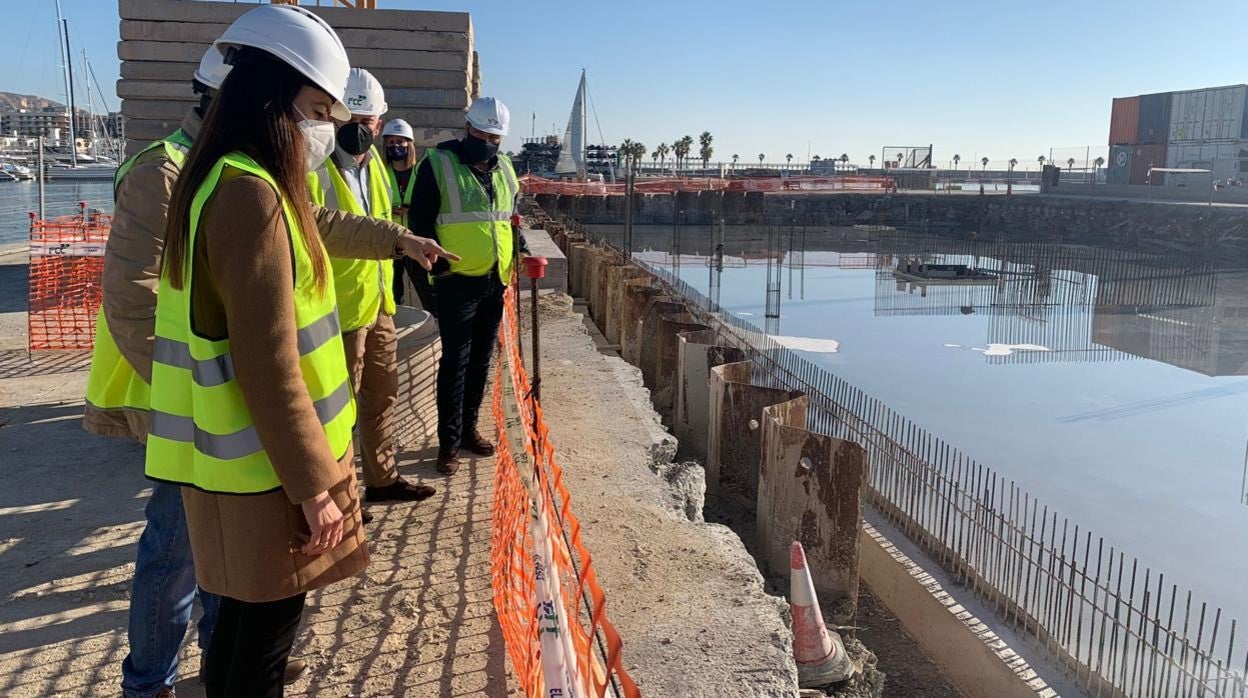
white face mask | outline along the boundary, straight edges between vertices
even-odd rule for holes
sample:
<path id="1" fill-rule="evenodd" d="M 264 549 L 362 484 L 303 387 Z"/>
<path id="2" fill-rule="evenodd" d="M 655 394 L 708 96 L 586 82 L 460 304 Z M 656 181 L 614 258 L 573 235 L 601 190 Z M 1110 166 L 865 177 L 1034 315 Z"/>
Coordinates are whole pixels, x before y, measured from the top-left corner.
<path id="1" fill-rule="evenodd" d="M 308 172 L 316 170 L 334 152 L 336 139 L 336 128 L 333 122 L 309 119 L 296 104 L 295 109 L 303 119 L 297 125 L 303 136 L 305 152 L 305 166 Z"/>

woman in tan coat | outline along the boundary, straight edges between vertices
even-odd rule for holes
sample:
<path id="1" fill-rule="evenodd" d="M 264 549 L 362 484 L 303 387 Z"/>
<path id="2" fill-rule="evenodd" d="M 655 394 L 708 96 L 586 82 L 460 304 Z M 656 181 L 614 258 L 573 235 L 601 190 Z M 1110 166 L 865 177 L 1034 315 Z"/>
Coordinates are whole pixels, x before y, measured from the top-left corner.
<path id="1" fill-rule="evenodd" d="M 306 10 L 284 6 L 262 6 L 240 17 L 216 43 L 233 67 L 208 113 L 172 195 L 157 310 L 147 462 L 148 477 L 181 483 L 199 585 L 224 598 L 203 666 L 209 697 L 281 696 L 281 679 L 308 592 L 360 572 L 367 563 L 350 439 L 354 416 L 326 255 L 308 201 L 304 174 L 321 163 L 334 145 L 332 117 L 346 111 L 340 100 L 348 69 L 345 52 L 331 28 Z M 435 259 L 440 248 L 422 240 L 423 249 Z"/>

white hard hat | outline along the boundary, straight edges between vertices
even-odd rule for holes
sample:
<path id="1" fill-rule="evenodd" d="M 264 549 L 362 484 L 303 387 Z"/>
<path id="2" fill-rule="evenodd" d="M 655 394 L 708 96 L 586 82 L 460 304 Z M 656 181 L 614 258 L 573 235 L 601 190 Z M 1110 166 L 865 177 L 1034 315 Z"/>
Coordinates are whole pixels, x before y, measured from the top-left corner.
<path id="1" fill-rule="evenodd" d="M 410 140 L 414 140 L 414 133 L 410 124 L 401 118 L 397 118 L 389 121 L 384 125 L 382 132 L 382 137 L 395 136 L 401 137 Z"/>
<path id="2" fill-rule="evenodd" d="M 288 5 L 262 5 L 242 15 L 229 26 L 213 44 L 225 56 L 231 47 L 247 46 L 264 50 L 291 66 L 336 100 L 331 110 L 333 118 L 343 121 L 349 120 L 350 112 L 343 103 L 350 66 L 345 50 L 338 36 L 326 22 L 304 8 Z"/>
<path id="3" fill-rule="evenodd" d="M 467 122 L 477 129 L 486 133 L 503 136 L 508 135 L 510 118 L 508 108 L 499 100 L 493 97 L 483 97 L 475 100 L 470 107 L 467 114 Z"/>
<path id="4" fill-rule="evenodd" d="M 194 79 L 211 89 L 218 90 L 232 67 L 224 62 L 224 55 L 214 46 L 210 46 L 208 50 L 204 53 L 198 66 L 194 73 Z"/>
<path id="5" fill-rule="evenodd" d="M 349 74 L 346 87 L 345 102 L 352 115 L 361 116 L 380 116 L 386 113 L 388 109 L 383 88 L 374 76 L 365 69 L 352 67 Z"/>

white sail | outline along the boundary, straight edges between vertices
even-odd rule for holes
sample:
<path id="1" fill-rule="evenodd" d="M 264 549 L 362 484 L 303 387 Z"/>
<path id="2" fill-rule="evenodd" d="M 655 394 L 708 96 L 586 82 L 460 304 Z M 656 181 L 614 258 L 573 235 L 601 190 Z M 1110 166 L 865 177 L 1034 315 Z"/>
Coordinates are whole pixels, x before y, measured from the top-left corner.
<path id="1" fill-rule="evenodd" d="M 586 77 L 583 69 L 581 78 L 573 105 L 555 169 L 555 174 L 573 174 L 582 179 L 586 177 L 585 148 L 586 122 L 585 102 L 586 98 Z"/>

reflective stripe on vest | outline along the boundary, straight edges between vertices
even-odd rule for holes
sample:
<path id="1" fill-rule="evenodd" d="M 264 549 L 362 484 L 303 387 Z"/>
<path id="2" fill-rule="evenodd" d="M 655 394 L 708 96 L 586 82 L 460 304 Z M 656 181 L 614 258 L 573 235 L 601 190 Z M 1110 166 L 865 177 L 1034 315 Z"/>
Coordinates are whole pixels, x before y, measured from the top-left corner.
<path id="1" fill-rule="evenodd" d="M 488 200 L 485 189 L 467 165 L 461 163 L 455 154 L 446 150 L 434 149 L 426 152 L 439 187 L 441 198 L 436 230 L 439 243 L 445 248 L 461 257 L 460 261 L 451 263 L 452 272 L 470 276 L 485 276 L 497 265 L 500 278 L 506 283 L 510 282 L 514 245 L 510 221 L 519 184 L 509 159 L 502 155 L 498 156 L 498 166 L 492 173 L 494 200 Z"/>
<path id="2" fill-rule="evenodd" d="M 148 409 L 150 392 L 148 384 L 137 373 L 124 357 L 113 339 L 101 307 L 97 315 L 97 323 L 85 401 L 97 409 L 106 410 L 133 410 L 144 411 Z M 114 193 L 142 155 L 162 147 L 165 159 L 180 170 L 191 145 L 191 138 L 180 129 L 165 138 L 154 142 L 124 162 L 118 169 L 114 182 Z"/>
<path id="3" fill-rule="evenodd" d="M 180 483 L 207 491 L 232 494 L 263 493 L 281 486 L 256 429 L 234 371 L 229 339 L 210 340 L 191 331 L 191 291 L 195 264 L 188 252 L 183 289 L 174 289 L 167 274 L 162 274 L 156 317 L 156 347 L 153 364 L 146 471 L 153 479 Z M 350 446 L 355 410 L 336 313 L 332 277 L 323 293 L 315 288 L 312 253 L 300 233 L 299 222 L 288 200 L 280 198 L 291 247 L 295 281 L 294 298 L 300 373 L 333 455 L 341 459 Z M 276 182 L 250 158 L 236 151 L 219 160 L 196 191 L 191 208 L 188 250 L 194 251 L 204 206 L 215 191 L 227 167 L 265 180 L 277 190 Z"/>
<path id="4" fill-rule="evenodd" d="M 392 316 L 396 310 L 393 290 L 393 264 L 391 260 L 362 260 L 331 257 L 331 267 L 334 275 L 338 307 L 344 333 L 375 324 L 380 311 Z M 391 209 L 390 189 L 384 175 L 385 169 L 374 147 L 367 165 L 370 207 L 367 211 L 355 197 L 331 156 L 309 179 L 309 183 L 320 196 L 314 195 L 313 200 L 328 208 L 389 221 Z"/>

